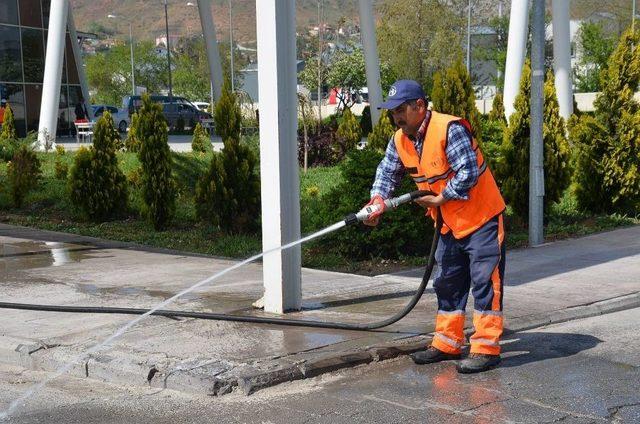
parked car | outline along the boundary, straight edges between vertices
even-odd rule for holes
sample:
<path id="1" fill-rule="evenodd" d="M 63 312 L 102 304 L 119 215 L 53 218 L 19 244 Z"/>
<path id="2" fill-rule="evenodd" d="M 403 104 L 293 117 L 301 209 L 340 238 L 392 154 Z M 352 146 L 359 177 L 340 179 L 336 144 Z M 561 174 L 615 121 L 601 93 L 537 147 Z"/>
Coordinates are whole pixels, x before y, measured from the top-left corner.
<path id="1" fill-rule="evenodd" d="M 108 110 L 111 114 L 114 122 L 119 132 L 123 133 L 126 132 L 130 122 L 130 118 L 129 115 L 125 109 L 118 109 L 117 107 L 108 105 L 92 105 L 93 117 L 94 120 L 101 117 L 105 110 Z"/>
<path id="2" fill-rule="evenodd" d="M 196 101 L 191 103 L 199 109 L 199 110 L 204 112 L 211 113 L 209 110 L 210 105 L 208 102 Z"/>
<path id="3" fill-rule="evenodd" d="M 186 127 L 193 127 L 196 123 L 200 122 L 204 119 L 211 119 L 212 115 L 206 112 L 200 111 L 193 103 L 182 97 L 156 95 L 151 95 L 151 100 L 162 105 L 164 115 L 170 128 L 175 128 L 179 118 L 183 119 Z M 129 117 L 141 107 L 142 103 L 141 96 L 126 96 L 123 100 L 123 105 L 128 111 Z"/>

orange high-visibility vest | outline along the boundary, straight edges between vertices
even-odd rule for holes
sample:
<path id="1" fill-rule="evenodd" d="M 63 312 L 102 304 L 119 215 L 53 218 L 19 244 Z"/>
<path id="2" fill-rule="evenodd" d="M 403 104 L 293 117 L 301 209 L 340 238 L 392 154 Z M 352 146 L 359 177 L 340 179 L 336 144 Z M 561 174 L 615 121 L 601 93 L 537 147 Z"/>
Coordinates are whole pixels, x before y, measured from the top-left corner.
<path id="1" fill-rule="evenodd" d="M 400 130 L 396 131 L 394 138 L 395 145 L 402 163 L 420 190 L 430 190 L 439 195 L 445 188 L 447 183 L 455 174 L 447 160 L 446 151 L 448 128 L 451 123 L 458 122 L 462 124 L 471 132 L 470 124 L 461 118 L 432 111 L 424 139 L 421 158 L 418 154 L 412 141 Z M 488 168 L 475 138 L 472 138 L 472 146 L 477 156 L 477 165 L 480 171 L 477 183 L 468 191 L 468 200 L 449 200 L 440 208 L 443 220 L 442 233 L 452 231 L 455 238 L 460 239 L 472 233 L 494 217 L 504 211 L 505 204 L 492 174 Z M 435 210 L 431 210 L 431 215 L 435 220 Z"/>

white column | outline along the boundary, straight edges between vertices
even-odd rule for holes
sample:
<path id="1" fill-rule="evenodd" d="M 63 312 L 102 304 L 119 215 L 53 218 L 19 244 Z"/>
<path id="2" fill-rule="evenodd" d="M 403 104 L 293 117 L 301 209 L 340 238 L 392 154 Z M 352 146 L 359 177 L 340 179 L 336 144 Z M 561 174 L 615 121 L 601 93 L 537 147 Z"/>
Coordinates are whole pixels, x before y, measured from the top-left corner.
<path id="1" fill-rule="evenodd" d="M 263 250 L 267 250 L 298 239 L 300 234 L 299 175 L 297 156 L 296 33 L 295 22 L 295 0 L 256 0 L 258 59 L 258 74 L 260 109 L 260 147 Z M 290 249 L 265 255 L 263 262 L 263 274 L 265 291 L 264 308 L 267 312 L 278 313 L 301 309 L 301 256 L 300 245 Z"/>
<path id="2" fill-rule="evenodd" d="M 69 7 L 68 16 L 68 26 L 72 48 L 72 53 L 74 56 L 82 93 L 87 113 L 91 114 L 87 119 L 92 121 L 90 98 L 87 80 L 85 70 L 84 70 L 82 54 L 79 44 L 71 7 Z"/>
<path id="3" fill-rule="evenodd" d="M 560 115 L 566 120 L 573 114 L 573 99 L 571 69 L 570 23 L 569 12 L 570 0 L 553 0 L 552 7 L 553 39 L 555 83 Z"/>
<path id="4" fill-rule="evenodd" d="M 197 0 L 199 13 L 205 41 L 211 82 L 213 89 L 213 96 L 216 101 L 221 97 L 223 77 L 220 58 L 217 41 L 215 25 L 212 17 L 211 0 Z"/>
<path id="5" fill-rule="evenodd" d="M 49 135 L 55 141 L 61 85 L 62 70 L 65 42 L 65 37 L 69 5 L 69 0 L 51 0 L 45 64 L 39 125 L 38 136 L 38 147 L 43 149 L 45 141 L 45 133 Z"/>
<path id="6" fill-rule="evenodd" d="M 507 121 L 514 110 L 515 99 L 519 91 L 520 80 L 525 58 L 528 32 L 529 16 L 529 0 L 513 0 L 511 7 L 506 63 L 505 67 L 504 98 L 505 116 L 506 114 Z"/>
<path id="7" fill-rule="evenodd" d="M 360 27 L 361 33 L 361 41 L 363 45 L 367 80 L 369 103 L 370 104 L 372 125 L 375 125 L 378 121 L 380 116 L 380 112 L 377 108 L 382 102 L 382 95 L 379 57 L 378 57 L 374 15 L 373 12 L 373 2 L 370 0 L 359 0 Z"/>

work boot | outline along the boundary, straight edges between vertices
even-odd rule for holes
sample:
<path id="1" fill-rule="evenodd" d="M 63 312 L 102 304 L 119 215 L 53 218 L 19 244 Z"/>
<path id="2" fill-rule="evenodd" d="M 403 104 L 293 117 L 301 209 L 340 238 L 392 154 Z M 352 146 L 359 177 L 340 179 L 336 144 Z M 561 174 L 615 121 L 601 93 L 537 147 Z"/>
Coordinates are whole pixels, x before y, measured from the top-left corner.
<path id="1" fill-rule="evenodd" d="M 500 355 L 494 355 L 474 353 L 470 353 L 468 357 L 456 364 L 457 371 L 464 374 L 477 373 L 485 371 L 493 368 L 499 364 L 501 360 Z"/>
<path id="2" fill-rule="evenodd" d="M 444 352 L 430 345 L 426 350 L 413 353 L 410 355 L 413 360 L 416 364 L 426 364 L 449 360 L 456 360 L 461 358 L 461 354 L 452 354 Z"/>

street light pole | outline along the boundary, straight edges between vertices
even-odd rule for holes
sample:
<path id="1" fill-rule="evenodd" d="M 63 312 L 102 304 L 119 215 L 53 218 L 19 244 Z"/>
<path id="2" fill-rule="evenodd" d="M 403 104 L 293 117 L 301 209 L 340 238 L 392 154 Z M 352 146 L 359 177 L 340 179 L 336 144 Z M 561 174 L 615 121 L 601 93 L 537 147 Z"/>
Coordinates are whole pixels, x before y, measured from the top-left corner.
<path id="1" fill-rule="evenodd" d="M 235 91 L 234 82 L 234 58 L 233 39 L 233 35 L 232 18 L 233 20 L 232 11 L 232 5 L 231 0 L 228 1 L 229 8 L 229 19 L 230 41 L 230 59 L 231 89 L 232 93 Z"/>
<path id="2" fill-rule="evenodd" d="M 106 16 L 109 19 L 121 19 L 129 23 L 129 29 L 130 51 L 131 74 L 132 78 L 132 95 L 136 95 L 135 75 L 134 58 L 133 38 L 132 35 L 132 22 L 121 17 L 121 16 L 110 14 Z"/>
<path id="3" fill-rule="evenodd" d="M 467 71 L 470 75 L 470 51 L 471 29 L 471 0 L 468 1 L 467 32 L 467 42 L 466 63 Z"/>
<path id="4" fill-rule="evenodd" d="M 169 32 L 168 23 L 167 0 L 164 0 L 165 19 L 166 39 L 167 56 L 168 66 L 168 72 L 169 84 L 168 88 L 169 92 L 169 100 L 171 103 L 172 97 L 172 79 L 171 66 L 170 49 Z"/>

